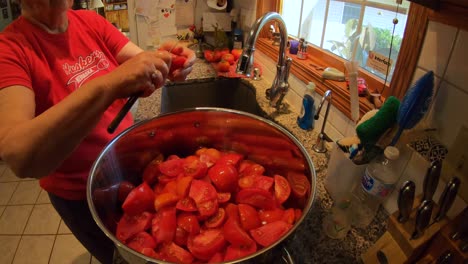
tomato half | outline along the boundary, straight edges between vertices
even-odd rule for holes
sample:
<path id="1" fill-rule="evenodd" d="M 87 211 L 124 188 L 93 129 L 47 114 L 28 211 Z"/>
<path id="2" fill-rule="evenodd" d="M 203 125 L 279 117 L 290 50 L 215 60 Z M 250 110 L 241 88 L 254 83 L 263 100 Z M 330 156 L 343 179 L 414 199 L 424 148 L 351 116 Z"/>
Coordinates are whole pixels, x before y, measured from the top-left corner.
<path id="1" fill-rule="evenodd" d="M 177 202 L 176 207 L 179 210 L 189 212 L 195 212 L 198 210 L 195 203 L 193 199 L 189 197 L 185 197 Z"/>
<path id="2" fill-rule="evenodd" d="M 189 234 L 194 235 L 198 234 L 200 231 L 200 226 L 197 218 L 194 214 L 190 213 L 182 213 L 177 216 L 177 226 L 180 227 L 189 233 Z"/>
<path id="3" fill-rule="evenodd" d="M 141 253 L 149 257 L 156 259 L 160 259 L 160 255 L 159 254 L 155 252 L 153 248 L 143 248 L 141 251 Z"/>
<path id="4" fill-rule="evenodd" d="M 277 241 L 285 234 L 291 229 L 292 225 L 288 224 L 283 221 L 277 221 L 275 222 L 269 223 L 258 228 L 250 230 L 250 233 L 253 239 L 259 244 L 265 247 L 269 246 Z"/>
<path id="5" fill-rule="evenodd" d="M 184 177 L 177 179 L 176 190 L 177 195 L 181 198 L 185 197 L 188 195 L 193 178 L 189 176 L 185 177 Z"/>
<path id="6" fill-rule="evenodd" d="M 156 195 L 154 202 L 154 207 L 156 211 L 158 211 L 165 207 L 174 206 L 179 201 L 179 197 L 178 195 L 170 192 L 167 192 Z"/>
<path id="7" fill-rule="evenodd" d="M 224 193 L 219 193 L 218 191 L 217 196 L 218 203 L 224 203 L 228 202 L 231 198 L 231 193 L 228 192 Z"/>
<path id="8" fill-rule="evenodd" d="M 191 253 L 179 246 L 174 243 L 166 243 L 162 246 L 161 250 L 161 254 L 165 257 L 166 257 L 168 261 L 175 263 L 189 264 L 193 262 L 193 257 Z"/>
<path id="9" fill-rule="evenodd" d="M 265 168 L 261 165 L 252 161 L 248 160 L 242 160 L 239 166 L 239 173 L 241 177 L 252 175 L 263 175 L 265 171 Z"/>
<path id="10" fill-rule="evenodd" d="M 225 207 L 226 216 L 229 218 L 233 218 L 237 221 L 239 222 L 240 220 L 239 212 L 238 207 L 239 206 L 233 203 L 228 203 Z"/>
<path id="11" fill-rule="evenodd" d="M 242 258 L 252 254 L 256 252 L 257 250 L 257 245 L 256 243 L 252 243 L 251 245 L 247 247 L 243 246 L 243 247 L 231 245 L 227 247 L 226 252 L 224 259 L 224 261 L 230 261 Z"/>
<path id="12" fill-rule="evenodd" d="M 208 169 L 207 165 L 199 160 L 199 157 L 195 156 L 189 156 L 184 159 L 182 166 L 184 171 L 184 175 L 187 176 L 195 178 L 200 178 L 206 175 L 206 173 Z"/>
<path id="13" fill-rule="evenodd" d="M 233 153 L 223 153 L 216 163 L 217 164 L 221 164 L 221 165 L 225 164 L 229 164 L 234 166 L 236 167 L 241 163 L 239 162 L 243 159 L 243 155 L 237 153 Z"/>
<path id="14" fill-rule="evenodd" d="M 146 182 L 144 182 L 135 188 L 130 192 L 122 205 L 122 208 L 125 213 L 131 215 L 135 215 L 143 213 L 145 211 L 154 211 L 154 195 L 153 191 Z"/>
<path id="15" fill-rule="evenodd" d="M 213 255 L 213 257 L 206 263 L 219 263 L 223 262 L 224 258 L 224 255 L 220 252 L 218 252 Z"/>
<path id="16" fill-rule="evenodd" d="M 216 164 L 208 170 L 208 175 L 218 191 L 223 192 L 231 192 L 235 190 L 237 186 L 238 176 L 237 169 L 233 165 L 229 164 Z"/>
<path id="17" fill-rule="evenodd" d="M 294 208 L 289 208 L 284 211 L 284 216 L 283 214 L 282 220 L 289 224 L 294 224 L 295 220 L 295 215 Z"/>
<path id="18" fill-rule="evenodd" d="M 306 197 L 305 196 L 307 192 L 308 192 L 310 187 L 310 183 L 306 176 L 304 174 L 300 174 L 295 172 L 289 172 L 287 175 L 287 179 L 290 185 L 292 193 L 298 198 Z"/>
<path id="19" fill-rule="evenodd" d="M 288 199 L 291 192 L 291 188 L 287 180 L 282 176 L 278 175 L 274 175 L 274 185 L 275 197 L 278 203 L 281 204 L 287 200 Z"/>
<path id="20" fill-rule="evenodd" d="M 214 200 L 209 200 L 204 202 L 198 203 L 196 203 L 197 208 L 201 217 L 204 218 L 214 215 L 217 211 L 219 207 L 218 208 L 218 204 L 217 199 L 212 199 Z"/>
<path id="21" fill-rule="evenodd" d="M 251 246 L 251 244 L 255 243 L 246 231 L 242 229 L 242 228 L 238 222 L 233 218 L 228 218 L 225 223 L 223 227 L 223 228 L 225 239 L 235 246 Z"/>
<path id="22" fill-rule="evenodd" d="M 194 200 L 196 204 L 211 200 L 217 199 L 217 192 L 215 188 L 211 184 L 204 181 L 198 180 L 192 180 L 191 186 L 189 192 L 189 197 L 193 199 Z"/>
<path id="23" fill-rule="evenodd" d="M 247 231 L 258 227 L 261 226 L 261 221 L 258 214 L 257 210 L 253 207 L 247 204 L 239 204 L 238 206 L 240 219 L 240 223 L 243 229 Z"/>
<path id="24" fill-rule="evenodd" d="M 204 223 L 207 228 L 216 228 L 220 226 L 224 223 L 224 221 L 226 218 L 226 213 L 224 209 L 223 208 L 219 208 L 216 214 L 207 219 Z"/>
<path id="25" fill-rule="evenodd" d="M 151 235 L 146 232 L 139 232 L 130 239 L 126 245 L 130 248 L 138 252 L 143 252 L 141 251 L 145 248 L 154 248 L 156 247 L 156 243 L 154 239 Z"/>
<path id="26" fill-rule="evenodd" d="M 174 243 L 175 243 L 180 246 L 185 246 L 187 245 L 187 241 L 189 236 L 189 233 L 180 227 L 177 226 L 174 238 Z"/>
<path id="27" fill-rule="evenodd" d="M 172 207 L 168 208 L 164 208 L 159 211 L 153 219 L 152 224 L 152 234 L 158 244 L 162 242 L 172 242 L 174 238 L 177 225 L 176 214 L 176 209 Z"/>
<path id="28" fill-rule="evenodd" d="M 117 225 L 116 236 L 120 241 L 124 242 L 128 239 L 134 235 L 147 229 L 151 226 L 151 221 L 154 215 L 148 212 L 143 212 L 142 214 L 133 216 L 125 214 L 122 216 Z"/>
<path id="29" fill-rule="evenodd" d="M 241 203 L 248 204 L 260 209 L 271 209 L 275 207 L 275 200 L 272 194 L 269 192 L 265 190 L 258 188 L 246 188 L 241 190 L 237 193 L 236 200 L 237 203 Z"/>
<path id="30" fill-rule="evenodd" d="M 259 210 L 258 213 L 260 219 L 263 225 L 264 224 L 271 223 L 273 222 L 282 220 L 284 215 L 284 210 L 279 208 L 273 208 L 275 209 L 267 210 Z"/>
<path id="31" fill-rule="evenodd" d="M 225 241 L 224 235 L 221 229 L 210 229 L 202 232 L 198 235 L 194 236 L 190 236 L 187 242 L 187 246 L 192 255 L 202 260 L 206 261 L 212 258 L 214 254 L 222 251 L 226 244 L 226 239 Z"/>
<path id="32" fill-rule="evenodd" d="M 184 160 L 179 158 L 169 159 L 165 161 L 164 161 L 159 164 L 159 169 L 161 173 L 170 177 L 175 177 L 184 172 L 183 163 Z"/>

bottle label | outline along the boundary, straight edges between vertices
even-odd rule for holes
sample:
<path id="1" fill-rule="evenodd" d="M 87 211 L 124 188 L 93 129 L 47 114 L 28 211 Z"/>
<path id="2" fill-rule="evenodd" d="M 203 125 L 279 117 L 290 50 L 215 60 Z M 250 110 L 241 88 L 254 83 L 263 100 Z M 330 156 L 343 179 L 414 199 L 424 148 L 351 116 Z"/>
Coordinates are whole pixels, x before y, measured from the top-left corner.
<path id="1" fill-rule="evenodd" d="M 363 177 L 361 179 L 361 184 L 363 189 L 368 193 L 381 199 L 383 199 L 387 197 L 392 191 L 395 185 L 396 184 L 386 184 L 371 176 L 366 170 Z"/>

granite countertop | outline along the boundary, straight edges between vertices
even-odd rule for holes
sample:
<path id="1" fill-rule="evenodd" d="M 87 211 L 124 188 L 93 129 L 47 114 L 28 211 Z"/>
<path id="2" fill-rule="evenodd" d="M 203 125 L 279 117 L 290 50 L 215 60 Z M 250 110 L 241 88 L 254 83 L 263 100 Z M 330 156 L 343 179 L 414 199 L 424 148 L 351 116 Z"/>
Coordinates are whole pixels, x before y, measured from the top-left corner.
<path id="1" fill-rule="evenodd" d="M 327 172 L 328 155 L 314 152 L 312 147 L 317 137 L 317 131 L 305 131 L 299 128 L 296 123 L 297 113 L 290 112 L 274 116 L 272 119 L 286 128 L 303 144 L 312 160 L 316 171 L 316 198 L 306 218 L 293 235 L 284 244 L 296 263 L 361 263 L 360 257 L 386 230 L 386 222 L 388 215 L 381 209 L 371 224 L 365 229 L 352 228 L 344 239 L 331 239 L 323 232 L 322 221 L 329 211 L 332 205 L 332 200 L 324 187 L 324 183 Z M 160 114 L 161 88 L 148 97 L 140 99 L 135 118 L 138 121 L 154 117 Z M 198 58 L 192 72 L 188 77 L 188 81 L 196 81 L 197 79 L 216 78 L 216 72 L 211 65 Z M 248 79 L 243 80 L 249 82 L 256 89 L 257 101 L 262 110 L 268 114 L 273 112 L 265 96 L 265 91 L 272 84 L 264 80 L 255 81 Z"/>

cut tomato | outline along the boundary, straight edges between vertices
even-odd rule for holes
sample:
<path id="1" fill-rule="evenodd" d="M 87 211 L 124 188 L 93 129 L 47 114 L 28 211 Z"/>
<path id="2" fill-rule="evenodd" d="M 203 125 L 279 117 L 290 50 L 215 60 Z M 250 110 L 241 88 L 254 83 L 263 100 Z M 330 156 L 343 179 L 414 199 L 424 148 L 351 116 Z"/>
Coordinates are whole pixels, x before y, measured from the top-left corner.
<path id="1" fill-rule="evenodd" d="M 174 243 L 175 243 L 180 246 L 186 246 L 187 244 L 187 240 L 189 236 L 189 233 L 180 227 L 176 227 L 176 230 L 174 239 Z"/>
<path id="2" fill-rule="evenodd" d="M 237 193 L 236 200 L 237 203 L 241 203 L 248 204 L 260 209 L 271 209 L 275 207 L 275 200 L 272 194 L 269 192 L 265 190 L 258 188 L 245 188 L 247 189 L 243 189 Z"/>
<path id="3" fill-rule="evenodd" d="M 235 190 L 237 186 L 238 176 L 237 169 L 233 165 L 229 164 L 216 164 L 208 170 L 208 175 L 218 191 L 223 192 L 231 192 Z"/>
<path id="4" fill-rule="evenodd" d="M 154 248 L 156 247 L 156 243 L 154 239 L 151 235 L 146 232 L 139 232 L 130 239 L 126 245 L 130 248 L 138 252 L 143 252 L 141 251 L 145 248 Z"/>
<path id="5" fill-rule="evenodd" d="M 267 210 L 259 210 L 258 213 L 260 219 L 263 225 L 264 224 L 271 223 L 273 222 L 282 220 L 284 215 L 284 210 L 279 208 L 273 208 L 275 209 Z"/>
<path id="6" fill-rule="evenodd" d="M 170 208 L 164 208 L 157 213 L 152 222 L 152 234 L 158 244 L 164 242 L 172 242 L 174 238 L 177 225 L 176 220 L 176 211 L 174 207 Z"/>
<path id="7" fill-rule="evenodd" d="M 240 177 L 242 177 L 252 175 L 263 175 L 265 171 L 265 168 L 261 165 L 250 160 L 242 160 L 239 166 L 239 171 Z"/>
<path id="8" fill-rule="evenodd" d="M 162 191 L 163 193 L 165 192 L 169 192 L 175 194 L 177 194 L 177 183 L 175 179 L 173 178 L 167 183 L 166 183 Z"/>
<path id="9" fill-rule="evenodd" d="M 235 246 L 247 246 L 245 247 L 251 246 L 251 244 L 255 243 L 250 237 L 248 233 L 244 230 L 242 228 L 237 221 L 233 218 L 228 218 L 225 223 L 223 227 L 224 235 L 226 240 Z"/>
<path id="10" fill-rule="evenodd" d="M 275 222 L 269 223 L 260 227 L 256 229 L 250 230 L 250 234 L 257 243 L 265 247 L 267 247 L 277 241 L 285 234 L 291 229 L 292 225 L 288 224 L 283 221 L 277 221 Z"/>
<path id="11" fill-rule="evenodd" d="M 199 233 L 200 231 L 200 226 L 197 218 L 194 214 L 190 213 L 182 213 L 177 216 L 177 226 L 180 227 L 186 231 L 191 235 L 195 235 Z"/>
<path id="12" fill-rule="evenodd" d="M 243 160 L 243 155 L 237 153 L 231 152 L 229 153 L 223 153 L 216 163 L 216 164 L 220 164 L 223 165 L 228 164 L 232 165 L 236 167 L 239 165 L 241 160 Z"/>
<path id="13" fill-rule="evenodd" d="M 254 186 L 252 187 L 263 189 L 267 191 L 271 191 L 272 187 L 274 183 L 274 179 L 270 177 L 261 175 L 259 176 L 254 176 Z"/>
<path id="14" fill-rule="evenodd" d="M 250 246 L 246 247 L 244 246 L 242 247 L 231 245 L 227 247 L 226 252 L 224 259 L 224 261 L 230 261 L 239 259 L 250 255 L 256 252 L 257 250 L 257 244 L 253 242 Z"/>
<path id="15" fill-rule="evenodd" d="M 194 236 L 190 236 L 187 242 L 187 246 L 192 255 L 199 259 L 206 261 L 212 258 L 214 254 L 223 250 L 226 244 L 226 239 L 225 241 L 224 235 L 221 229 L 210 229 L 202 232 L 198 235 Z"/>
<path id="16" fill-rule="evenodd" d="M 224 223 L 224 221 L 226 218 L 226 213 L 224 209 L 223 208 L 219 208 L 216 214 L 212 216 L 205 221 L 205 226 L 209 228 L 216 228 L 220 226 Z"/>
<path id="17" fill-rule="evenodd" d="M 243 229 L 247 231 L 258 227 L 261 226 L 261 221 L 258 214 L 257 210 L 253 207 L 247 204 L 239 204 L 238 206 L 240 219 L 240 223 Z"/>
<path id="18" fill-rule="evenodd" d="M 206 263 L 219 263 L 223 262 L 224 258 L 223 254 L 220 252 L 218 252 L 213 255 L 213 257 Z"/>
<path id="19" fill-rule="evenodd" d="M 289 197 L 291 190 L 290 186 L 287 180 L 282 176 L 278 175 L 274 175 L 274 183 L 275 183 L 274 187 L 275 193 L 275 197 L 278 203 L 281 204 L 286 201 Z"/>
<path id="20" fill-rule="evenodd" d="M 159 165 L 164 159 L 163 155 L 161 154 L 160 154 L 155 158 L 146 166 L 144 171 L 143 172 L 143 181 L 147 182 L 150 185 L 154 185 L 157 181 L 158 177 L 161 173 L 159 169 Z"/>
<path id="21" fill-rule="evenodd" d="M 167 259 L 169 261 L 175 263 L 189 264 L 193 262 L 193 256 L 186 250 L 179 246 L 174 243 L 165 243 L 162 247 L 161 252 Z"/>
<path id="22" fill-rule="evenodd" d="M 174 206 L 179 200 L 179 196 L 178 196 L 175 194 L 170 192 L 166 192 L 158 195 L 156 197 L 154 201 L 154 207 L 156 211 L 158 211 L 165 207 Z"/>
<path id="23" fill-rule="evenodd" d="M 147 229 L 151 227 L 151 221 L 154 215 L 148 212 L 143 212 L 142 214 L 133 216 L 125 214 L 122 216 L 117 225 L 116 236 L 120 241 L 124 242 L 134 235 Z"/>
<path id="24" fill-rule="evenodd" d="M 127 214 L 132 215 L 137 215 L 142 213 L 145 211 L 154 211 L 154 195 L 153 191 L 146 182 L 144 182 L 138 186 L 129 193 L 122 206 L 123 211 Z"/>
<path id="25" fill-rule="evenodd" d="M 198 155 L 201 162 L 205 163 L 207 166 L 209 168 L 215 164 L 221 156 L 221 154 L 217 149 L 211 148 L 203 148 L 196 151 L 196 155 Z"/>
<path id="26" fill-rule="evenodd" d="M 290 185 L 292 193 L 293 193 L 295 197 L 300 198 L 305 197 L 306 193 L 308 192 L 310 187 L 310 183 L 306 176 L 303 174 L 298 173 L 294 172 L 289 172 L 287 175 L 287 179 Z"/>
<path id="27" fill-rule="evenodd" d="M 175 159 L 169 159 L 159 164 L 159 169 L 161 172 L 163 174 L 170 177 L 175 177 L 179 175 L 180 174 L 184 173 L 184 169 L 182 165 L 183 163 L 183 159 L 177 158 L 173 158 Z"/>
<path id="28" fill-rule="evenodd" d="M 133 184 L 127 181 L 124 181 L 120 183 L 118 189 L 118 199 L 120 202 L 124 202 L 128 195 L 135 187 Z"/>
<path id="29" fill-rule="evenodd" d="M 238 221 L 239 223 L 240 219 L 238 207 L 238 205 L 232 203 L 228 203 L 225 207 L 226 216 L 229 218 L 234 218 L 234 220 Z"/>
<path id="30" fill-rule="evenodd" d="M 289 224 L 294 224 L 295 218 L 295 213 L 293 208 L 289 208 L 284 211 L 284 216 L 283 214 L 282 220 Z"/>
<path id="31" fill-rule="evenodd" d="M 181 198 L 186 197 L 188 194 L 190 189 L 191 183 L 193 179 L 191 176 L 186 176 L 188 177 L 184 177 L 177 179 L 177 183 L 176 190 L 177 195 Z"/>
<path id="32" fill-rule="evenodd" d="M 192 180 L 192 181 L 189 193 L 189 197 L 192 198 L 195 202 L 197 204 L 211 200 L 217 199 L 217 193 L 215 188 L 211 184 L 204 181 L 198 180 Z"/>
<path id="33" fill-rule="evenodd" d="M 177 202 L 176 207 L 178 209 L 182 211 L 191 212 L 195 212 L 198 210 L 195 203 L 193 199 L 189 197 L 185 197 Z"/>
<path id="34" fill-rule="evenodd" d="M 219 193 L 218 191 L 217 196 L 218 203 L 224 203 L 228 202 L 231 198 L 231 193 L 227 192 L 228 193 Z"/>
<path id="35" fill-rule="evenodd" d="M 199 157 L 195 156 L 189 156 L 184 159 L 184 161 L 182 165 L 184 170 L 184 175 L 187 176 L 195 178 L 200 178 L 206 175 L 208 169 L 207 165 L 199 160 Z"/>
<path id="36" fill-rule="evenodd" d="M 141 251 L 141 253 L 149 257 L 156 259 L 160 259 L 160 255 L 159 254 L 155 252 L 153 248 L 143 248 Z"/>
<path id="37" fill-rule="evenodd" d="M 213 215 L 217 212 L 218 208 L 218 204 L 217 199 L 212 199 L 214 200 L 209 200 L 204 202 L 198 203 L 196 203 L 197 208 L 199 212 L 200 216 L 204 217 L 202 218 L 208 217 Z"/>
<path id="38" fill-rule="evenodd" d="M 300 209 L 296 209 L 294 210 L 295 216 L 295 222 L 298 222 L 300 219 L 302 215 L 302 210 Z"/>

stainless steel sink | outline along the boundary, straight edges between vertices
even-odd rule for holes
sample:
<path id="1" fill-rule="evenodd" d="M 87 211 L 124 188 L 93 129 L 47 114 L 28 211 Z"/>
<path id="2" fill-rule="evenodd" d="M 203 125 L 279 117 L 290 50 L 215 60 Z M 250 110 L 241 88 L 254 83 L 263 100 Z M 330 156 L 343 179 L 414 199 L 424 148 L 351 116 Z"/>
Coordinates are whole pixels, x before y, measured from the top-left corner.
<path id="1" fill-rule="evenodd" d="M 161 109 L 161 113 L 166 113 L 173 112 L 188 108 L 201 107 L 219 107 L 243 111 L 260 116 L 264 116 L 263 112 L 257 102 L 256 97 L 256 91 L 254 87 L 238 78 L 209 78 L 211 79 L 195 80 L 182 83 L 177 83 L 166 85 L 162 90 Z"/>

